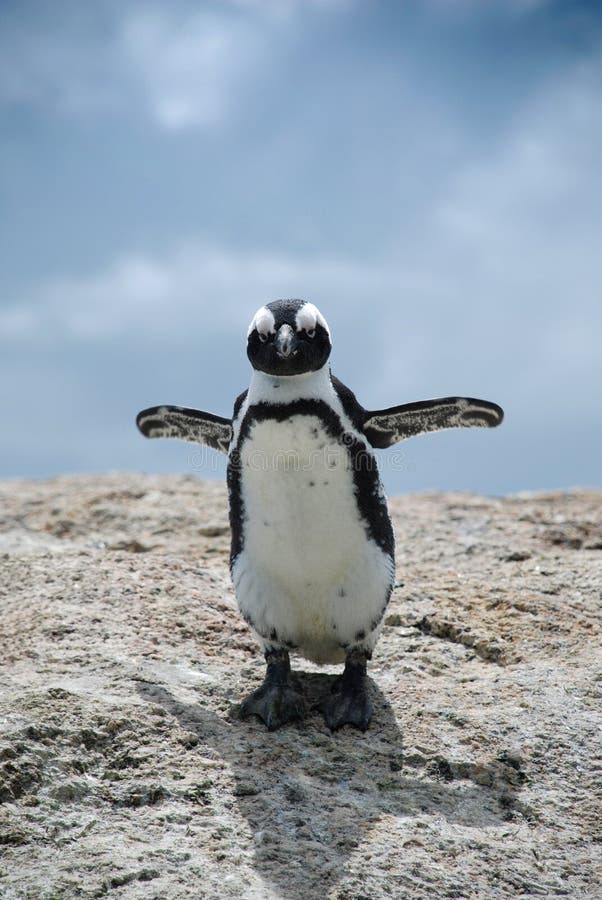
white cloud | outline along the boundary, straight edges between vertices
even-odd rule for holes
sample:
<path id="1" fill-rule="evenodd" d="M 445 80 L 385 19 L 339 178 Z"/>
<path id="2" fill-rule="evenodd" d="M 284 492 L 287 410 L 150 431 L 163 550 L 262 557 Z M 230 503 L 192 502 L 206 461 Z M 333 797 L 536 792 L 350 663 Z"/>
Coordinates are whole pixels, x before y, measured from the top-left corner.
<path id="1" fill-rule="evenodd" d="M 598 59 L 553 79 L 519 109 L 509 127 L 486 156 L 473 149 L 444 182 L 423 225 L 407 225 L 386 258 L 366 260 L 335 255 L 331 250 L 313 254 L 253 252 L 217 245 L 199 237 L 175 241 L 172 249 L 159 255 L 126 253 L 85 277 L 65 277 L 40 286 L 0 315 L 0 332 L 14 340 L 72 339 L 93 342 L 163 336 L 172 347 L 227 331 L 244 336 L 247 323 L 257 307 L 278 296 L 305 296 L 323 309 L 342 348 L 352 348 L 374 395 L 387 392 L 391 401 L 411 395 L 428 373 L 435 391 L 448 389 L 442 382 L 446 372 L 454 375 L 448 390 L 471 390 L 480 372 L 493 373 L 525 411 L 537 402 L 539 415 L 556 408 L 561 397 L 574 411 L 591 406 L 591 386 L 602 381 L 602 363 L 597 336 L 602 328 L 599 287 L 602 282 L 602 256 L 599 251 L 602 197 L 598 168 L 602 150 Z M 212 108 L 190 101 L 179 122 L 201 122 Z M 146 18 L 142 27 L 150 29 L 144 59 L 149 63 L 159 24 Z M 171 81 L 158 81 L 156 97 L 170 97 Z M 224 47 L 216 37 L 215 52 L 219 57 Z M 173 41 L 187 40 L 177 27 Z M 173 84 L 183 75 L 176 65 Z M 363 342 L 370 343 L 370 355 L 363 353 Z"/>
<path id="2" fill-rule="evenodd" d="M 104 112 L 132 116 L 143 112 L 159 127 L 172 131 L 213 126 L 231 111 L 244 88 L 262 65 L 269 65 L 272 48 L 282 48 L 300 27 L 304 16 L 313 9 L 323 14 L 342 12 L 351 4 L 351 0 L 223 0 L 214 4 L 124 4 L 105 11 L 104 28 L 94 27 L 95 20 L 71 14 L 68 7 L 50 21 L 26 14 L 5 25 L 0 34 L 0 105 L 39 108 L 62 115 L 92 117 Z"/>
<path id="3" fill-rule="evenodd" d="M 478 160 L 469 160 L 457 174 L 437 212 L 441 225 L 467 238 L 492 241 L 500 231 L 519 226 L 548 228 L 557 225 L 564 230 L 566 226 L 566 215 L 577 209 L 579 215 L 591 200 L 591 192 L 599 183 L 597 176 L 599 155 L 602 150 L 602 96 L 600 92 L 602 51 L 587 64 L 581 64 L 546 84 L 519 109 L 511 126 L 490 155 Z"/>
<path id="4" fill-rule="evenodd" d="M 150 114 L 158 124 L 169 130 L 208 125 L 218 120 L 227 112 L 230 99 L 241 81 L 257 64 L 265 47 L 265 37 L 251 17 L 218 15 L 200 11 L 182 18 L 164 10 L 135 13 L 124 22 L 120 37 L 124 58 L 142 89 Z"/>
<path id="5" fill-rule="evenodd" d="M 362 290 L 367 290 L 375 275 L 371 268 L 332 258 L 238 252 L 213 246 L 200 240 L 183 241 L 164 257 L 127 256 L 108 265 L 105 270 L 82 278 L 65 277 L 43 285 L 0 313 L 0 334 L 26 339 L 41 338 L 49 335 L 96 341 L 121 337 L 135 333 L 152 336 L 176 336 L 185 331 L 200 334 L 233 328 L 244 333 L 248 319 L 258 306 L 278 296 L 329 295 L 360 299 Z"/>
<path id="6" fill-rule="evenodd" d="M 172 130 L 195 126 L 204 127 L 220 118 L 227 108 L 229 97 L 256 60 L 262 41 L 255 14 L 248 15 L 225 7 L 220 15 L 196 9 L 187 12 L 150 6 L 146 8 L 124 8 L 103 34 L 84 28 L 75 20 L 58 21 L 46 32 L 31 26 L 27 21 L 0 37 L 0 100 L 3 104 L 43 108 L 63 115 L 94 116 L 100 112 L 124 114 L 142 110 L 159 126 Z"/>
<path id="7" fill-rule="evenodd" d="M 141 8 L 123 19 L 120 28 L 119 43 L 125 64 L 139 86 L 153 120 L 165 129 L 177 131 L 189 128 L 210 126 L 224 118 L 240 100 L 241 92 L 263 67 L 270 66 L 272 56 L 289 42 L 303 25 L 304 16 L 314 10 L 322 14 L 341 13 L 351 6 L 352 0 L 230 0 L 217 6 L 172 8 L 166 6 Z"/>
<path id="8" fill-rule="evenodd" d="M 599 177 L 599 160 L 602 155 L 602 107 L 597 59 L 550 82 L 520 110 L 507 133 L 488 157 L 466 160 L 449 181 L 418 239 L 437 262 L 425 287 L 428 296 L 436 292 L 448 316 L 455 309 L 463 315 L 474 342 L 486 341 L 501 362 L 505 346 L 514 374 L 522 372 L 526 379 L 524 397 L 528 395 L 528 380 L 535 371 L 554 382 L 555 365 L 563 370 L 563 385 L 575 388 L 586 369 L 602 378 L 602 360 L 595 341 L 586 337 L 602 327 L 602 311 L 599 301 L 599 287 L 602 282 L 602 255 L 599 251 L 599 235 L 602 228 L 602 187 Z M 413 256 L 418 271 L 428 272 L 428 260 L 416 249 Z"/>
<path id="9" fill-rule="evenodd" d="M 201 336 L 227 330 L 242 334 L 255 308 L 278 296 L 304 296 L 316 303 L 345 332 L 344 341 L 355 346 L 364 335 L 379 346 L 370 378 L 409 385 L 427 368 L 465 373 L 467 380 L 477 368 L 508 368 L 507 378 L 517 387 L 517 402 L 527 405 L 547 384 L 569 396 L 587 376 L 602 378 L 597 335 L 601 326 L 599 286 L 602 281 L 602 260 L 598 244 L 602 203 L 597 164 L 602 152 L 602 132 L 597 67 L 593 64 L 579 67 L 550 84 L 522 108 L 505 137 L 488 157 L 470 158 L 447 179 L 424 224 L 414 235 L 406 229 L 387 259 L 364 260 L 326 254 L 260 253 L 217 245 L 198 237 L 176 241 L 171 250 L 158 256 L 127 254 L 84 278 L 66 277 L 40 286 L 30 297 L 21 297 L 0 316 L 0 332 L 38 340 L 50 335 L 96 341 L 139 335 L 179 340 L 183 333 Z"/>

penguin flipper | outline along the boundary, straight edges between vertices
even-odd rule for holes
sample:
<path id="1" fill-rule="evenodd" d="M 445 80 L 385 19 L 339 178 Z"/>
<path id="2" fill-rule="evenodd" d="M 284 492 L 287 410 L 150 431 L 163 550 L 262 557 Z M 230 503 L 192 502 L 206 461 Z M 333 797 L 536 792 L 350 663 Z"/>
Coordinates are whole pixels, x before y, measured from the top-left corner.
<path id="1" fill-rule="evenodd" d="M 372 446 L 378 448 L 386 448 L 406 438 L 423 433 L 457 427 L 496 427 L 503 421 L 504 413 L 500 406 L 491 402 L 474 398 L 458 397 L 448 397 L 410 403 L 376 411 L 366 411 L 363 427 L 363 432 Z"/>
<path id="2" fill-rule="evenodd" d="M 142 410 L 136 417 L 137 427 L 144 436 L 150 438 L 176 438 L 192 442 L 204 444 L 214 449 L 227 453 L 232 436 L 232 425 L 230 420 L 213 414 L 189 408 L 169 405 L 162 405 Z"/>

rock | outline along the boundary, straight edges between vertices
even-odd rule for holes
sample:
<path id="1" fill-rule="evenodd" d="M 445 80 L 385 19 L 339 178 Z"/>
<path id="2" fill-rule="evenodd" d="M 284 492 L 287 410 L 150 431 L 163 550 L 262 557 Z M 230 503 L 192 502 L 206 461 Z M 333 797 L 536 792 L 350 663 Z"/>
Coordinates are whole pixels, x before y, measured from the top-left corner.
<path id="1" fill-rule="evenodd" d="M 494 498 L 445 493 L 397 497 L 391 501 L 398 542 L 398 578 L 370 671 L 374 719 L 368 732 L 328 732 L 317 707 L 338 671 L 293 659 L 309 702 L 306 722 L 269 734 L 259 722 L 237 719 L 238 702 L 262 679 L 263 665 L 254 640 L 237 612 L 228 573 L 225 485 L 184 476 L 108 475 L 0 482 L 0 625 L 3 653 L 0 669 L 0 896 L 13 898 L 118 896 L 126 898 L 324 898 L 328 900 L 452 897 L 596 896 L 602 832 L 599 791 L 600 678 L 599 639 L 602 577 L 601 492 L 577 491 Z"/>
<path id="2" fill-rule="evenodd" d="M 519 550 L 512 551 L 512 552 L 502 556 L 499 558 L 503 561 L 511 562 L 518 561 L 518 562 L 527 560 L 531 558 L 531 554 L 529 551 Z"/>
<path id="3" fill-rule="evenodd" d="M 144 553 L 151 550 L 153 546 L 143 544 L 134 538 L 130 540 L 121 540 L 111 544 L 106 545 L 106 549 L 112 551 L 120 550 L 135 553 Z"/>

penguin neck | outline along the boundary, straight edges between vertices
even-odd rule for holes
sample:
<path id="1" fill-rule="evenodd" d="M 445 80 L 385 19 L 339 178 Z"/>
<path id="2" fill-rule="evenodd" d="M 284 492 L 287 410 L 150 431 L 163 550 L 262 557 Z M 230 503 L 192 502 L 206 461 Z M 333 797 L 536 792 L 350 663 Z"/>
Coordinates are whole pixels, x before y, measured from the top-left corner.
<path id="1" fill-rule="evenodd" d="M 267 403 L 278 404 L 291 402 L 300 399 L 326 399 L 333 391 L 329 366 L 327 363 L 318 370 L 298 375 L 284 376 L 275 376 L 256 370 L 253 373 L 248 393 L 248 404 Z"/>

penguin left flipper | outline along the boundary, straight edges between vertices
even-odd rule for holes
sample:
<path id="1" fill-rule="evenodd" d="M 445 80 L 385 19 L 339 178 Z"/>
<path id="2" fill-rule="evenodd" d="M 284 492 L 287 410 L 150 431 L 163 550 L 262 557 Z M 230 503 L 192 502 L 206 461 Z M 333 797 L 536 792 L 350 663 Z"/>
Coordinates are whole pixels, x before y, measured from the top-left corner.
<path id="1" fill-rule="evenodd" d="M 169 405 L 162 405 L 143 410 L 137 415 L 136 424 L 141 433 L 147 438 L 176 438 L 206 445 L 214 449 L 227 453 L 232 436 L 232 427 L 231 420 L 209 413 L 194 409 Z"/>
<path id="2" fill-rule="evenodd" d="M 366 411 L 362 429 L 370 444 L 376 448 L 386 448 L 406 438 L 428 432 L 457 427 L 496 427 L 502 422 L 504 415 L 502 408 L 496 404 L 488 401 L 465 397 L 449 397 L 409 403 L 377 411 Z"/>

